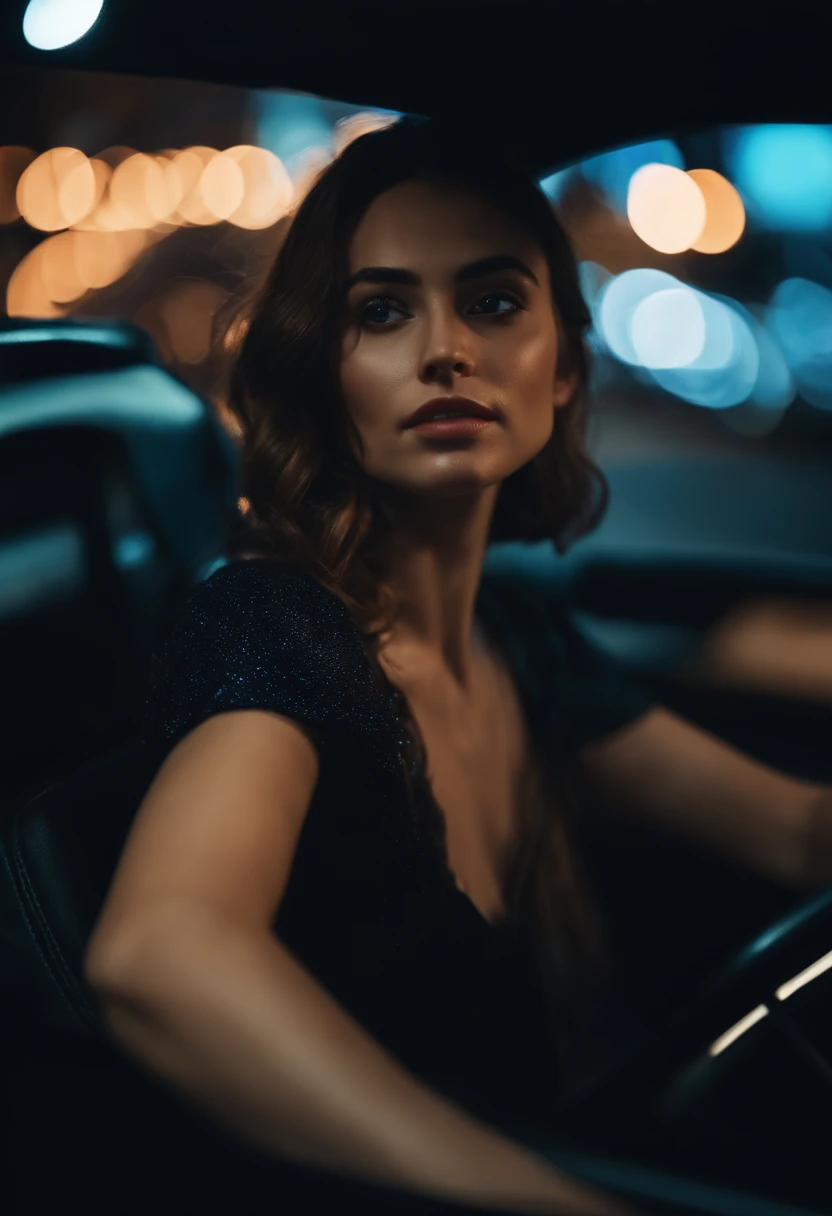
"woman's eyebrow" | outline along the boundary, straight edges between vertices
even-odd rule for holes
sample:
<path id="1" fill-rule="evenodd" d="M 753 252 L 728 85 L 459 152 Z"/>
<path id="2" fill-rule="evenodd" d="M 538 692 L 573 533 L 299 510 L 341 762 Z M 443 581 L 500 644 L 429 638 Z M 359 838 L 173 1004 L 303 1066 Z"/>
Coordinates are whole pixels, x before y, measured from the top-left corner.
<path id="1" fill-rule="evenodd" d="M 539 286 L 538 279 L 527 265 L 518 258 L 511 255 L 492 255 L 462 266 L 454 275 L 454 283 L 465 282 L 503 270 L 515 270 Z M 349 278 L 345 286 L 345 293 L 360 282 L 381 283 L 392 283 L 419 286 L 422 280 L 416 273 L 408 269 L 391 267 L 366 267 L 358 271 Z"/>

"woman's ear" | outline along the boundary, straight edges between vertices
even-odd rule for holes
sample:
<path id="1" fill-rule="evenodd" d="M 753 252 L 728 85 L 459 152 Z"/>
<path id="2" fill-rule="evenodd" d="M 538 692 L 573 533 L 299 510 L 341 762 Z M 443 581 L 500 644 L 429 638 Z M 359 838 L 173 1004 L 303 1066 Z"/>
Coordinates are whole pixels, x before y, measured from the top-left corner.
<path id="1" fill-rule="evenodd" d="M 555 408 L 559 408 L 568 404 L 574 395 L 579 383 L 579 374 L 576 370 L 560 374 L 556 374 L 552 398 Z"/>

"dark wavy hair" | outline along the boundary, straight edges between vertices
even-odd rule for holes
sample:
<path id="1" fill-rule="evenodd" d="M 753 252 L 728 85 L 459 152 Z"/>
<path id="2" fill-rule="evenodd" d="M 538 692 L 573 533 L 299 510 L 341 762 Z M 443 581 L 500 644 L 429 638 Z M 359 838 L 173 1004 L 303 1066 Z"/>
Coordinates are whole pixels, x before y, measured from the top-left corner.
<path id="1" fill-rule="evenodd" d="M 534 236 L 547 257 L 560 342 L 560 372 L 577 372 L 577 387 L 570 401 L 557 411 L 553 433 L 541 453 L 501 483 L 488 542 L 551 540 L 559 554 L 599 522 L 607 505 L 607 484 L 585 449 L 585 400 L 588 372 L 585 338 L 591 318 L 581 292 L 575 257 L 551 205 L 518 152 L 457 121 L 408 117 L 354 139 L 318 176 L 290 218 L 279 251 L 262 285 L 235 322 L 244 333 L 228 379 L 228 405 L 242 444 L 242 493 L 249 507 L 231 553 L 268 555 L 303 568 L 342 599 L 366 640 L 368 655 L 377 679 L 391 691 L 369 644 L 394 624 L 398 606 L 381 558 L 390 523 L 382 507 L 382 488 L 366 474 L 350 447 L 363 450 L 358 432 L 342 403 L 337 377 L 337 341 L 351 236 L 368 207 L 379 195 L 404 181 L 417 179 L 459 186 L 489 200 Z M 527 822 L 515 861 L 510 903 L 514 915 L 532 928 L 556 988 L 563 994 L 563 972 L 592 954 L 597 925 L 582 889 L 566 830 L 566 807 L 571 801 L 561 773 L 537 799 L 538 809 Z M 425 748 L 405 698 L 397 693 L 407 741 L 404 758 L 414 805 L 444 849 L 444 820 L 427 783 Z"/>

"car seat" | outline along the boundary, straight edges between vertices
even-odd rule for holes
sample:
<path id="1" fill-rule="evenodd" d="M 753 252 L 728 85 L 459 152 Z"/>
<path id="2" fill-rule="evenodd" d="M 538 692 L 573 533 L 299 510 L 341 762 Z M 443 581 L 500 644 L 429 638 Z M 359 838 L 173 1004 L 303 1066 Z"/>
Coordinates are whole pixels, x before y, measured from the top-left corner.
<path id="1" fill-rule="evenodd" d="M 237 515 L 237 454 L 209 405 L 158 364 L 146 333 L 133 326 L 108 322 L 46 321 L 11 318 L 0 321 L 0 760 L 0 1032 L 10 1049 L 0 1057 L 0 1089 L 7 1082 L 0 1146 L 43 1147 L 46 1126 L 60 1108 L 61 1068 L 72 1059 L 78 1064 L 100 1034 L 77 979 L 85 940 L 153 766 L 138 741 L 147 661 L 189 587 L 220 563 L 226 536 Z M 77 1108 L 92 1072 L 82 1067 L 73 1099 Z M 35 1203 L 35 1174 L 26 1193 Z"/>
<path id="2" fill-rule="evenodd" d="M 207 404 L 156 363 L 147 334 L 126 324 L 9 319 L 0 322 L 0 671 L 0 809 L 125 740 L 137 728 L 146 662 L 181 595 L 221 548 L 223 532 L 235 510 L 236 461 L 232 445 Z"/>

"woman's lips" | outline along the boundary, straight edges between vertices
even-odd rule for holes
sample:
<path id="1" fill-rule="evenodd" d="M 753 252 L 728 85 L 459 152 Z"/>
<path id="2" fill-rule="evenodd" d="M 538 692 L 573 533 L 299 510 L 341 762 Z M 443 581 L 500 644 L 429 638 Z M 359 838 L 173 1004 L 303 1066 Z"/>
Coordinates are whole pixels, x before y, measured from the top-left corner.
<path id="1" fill-rule="evenodd" d="M 419 424 L 408 429 L 425 437 L 453 437 L 471 435 L 492 424 L 494 419 L 472 416 L 465 416 L 456 418 L 442 419 L 432 419 Z"/>

